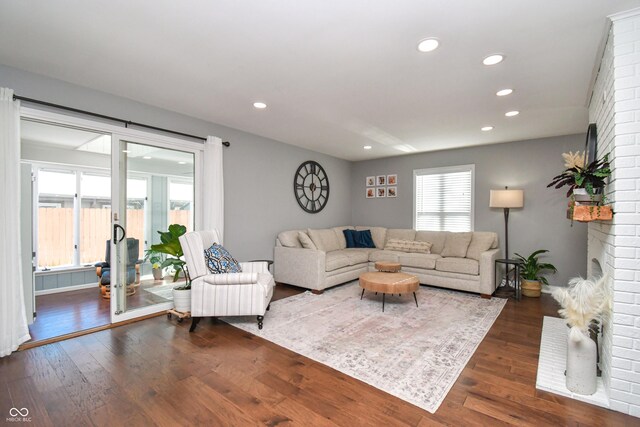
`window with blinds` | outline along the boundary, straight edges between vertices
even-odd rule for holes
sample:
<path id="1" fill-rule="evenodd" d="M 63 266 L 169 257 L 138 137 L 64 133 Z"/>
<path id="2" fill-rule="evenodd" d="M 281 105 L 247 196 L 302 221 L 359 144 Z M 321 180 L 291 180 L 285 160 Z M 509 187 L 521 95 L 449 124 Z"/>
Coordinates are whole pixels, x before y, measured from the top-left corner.
<path id="1" fill-rule="evenodd" d="M 474 165 L 464 165 L 454 167 L 414 170 L 414 229 L 419 230 L 445 231 L 464 232 L 473 230 L 473 209 Z"/>

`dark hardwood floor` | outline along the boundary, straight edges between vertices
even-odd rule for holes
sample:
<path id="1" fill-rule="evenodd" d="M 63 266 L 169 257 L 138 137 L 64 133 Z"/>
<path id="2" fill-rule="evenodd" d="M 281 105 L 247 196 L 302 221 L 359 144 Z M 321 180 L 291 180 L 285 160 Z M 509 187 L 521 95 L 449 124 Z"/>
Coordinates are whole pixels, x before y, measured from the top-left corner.
<path id="1" fill-rule="evenodd" d="M 547 294 L 540 299 L 510 300 L 436 413 L 432 414 L 321 364 L 219 321 L 202 321 L 194 333 L 188 334 L 188 321 L 181 324 L 159 317 L 16 353 L 0 360 L 0 421 L 11 407 L 28 408 L 34 425 L 167 425 L 206 425 L 210 426 L 247 425 L 292 425 L 315 426 L 405 425 L 418 426 L 447 425 L 496 426 L 503 425 L 604 426 L 639 425 L 639 419 L 537 390 L 535 384 L 542 319 L 544 315 L 556 315 L 557 306 Z M 298 293 L 297 289 L 278 285 L 276 298 Z M 269 327 L 267 312 L 264 328 Z"/>
<path id="2" fill-rule="evenodd" d="M 59 293 L 36 296 L 36 307 L 37 317 L 35 322 L 28 327 L 32 338 L 30 342 L 35 342 L 97 327 L 110 324 L 110 300 L 101 297 L 98 286 L 96 281 L 96 286 L 91 288 Z M 166 280 L 156 281 L 149 279 L 142 280 L 136 288 L 136 293 L 127 297 L 127 309 L 134 309 L 168 301 L 168 300 L 147 290 L 155 287 L 172 284 L 171 280 L 168 276 Z"/>

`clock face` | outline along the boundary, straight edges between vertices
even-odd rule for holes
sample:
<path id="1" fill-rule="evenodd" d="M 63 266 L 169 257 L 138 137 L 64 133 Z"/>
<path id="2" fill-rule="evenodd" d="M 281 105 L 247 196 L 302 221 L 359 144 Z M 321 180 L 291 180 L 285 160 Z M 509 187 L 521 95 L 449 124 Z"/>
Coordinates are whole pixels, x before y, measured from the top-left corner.
<path id="1" fill-rule="evenodd" d="M 303 210 L 310 213 L 315 213 L 319 212 L 326 206 L 329 196 L 329 181 L 326 173 L 320 164 L 314 161 L 306 161 L 299 166 L 294 177 L 294 194 L 298 203 Z"/>

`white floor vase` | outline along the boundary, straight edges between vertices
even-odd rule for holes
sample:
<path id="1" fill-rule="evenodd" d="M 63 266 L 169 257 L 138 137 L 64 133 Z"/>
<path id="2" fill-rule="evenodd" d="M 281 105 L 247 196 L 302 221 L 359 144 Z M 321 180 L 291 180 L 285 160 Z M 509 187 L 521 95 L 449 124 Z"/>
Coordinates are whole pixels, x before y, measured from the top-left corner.
<path id="1" fill-rule="evenodd" d="M 597 347 L 595 342 L 589 337 L 580 332 L 575 332 L 568 335 L 566 379 L 566 388 L 575 393 L 586 395 L 590 395 L 596 392 L 597 386 Z"/>

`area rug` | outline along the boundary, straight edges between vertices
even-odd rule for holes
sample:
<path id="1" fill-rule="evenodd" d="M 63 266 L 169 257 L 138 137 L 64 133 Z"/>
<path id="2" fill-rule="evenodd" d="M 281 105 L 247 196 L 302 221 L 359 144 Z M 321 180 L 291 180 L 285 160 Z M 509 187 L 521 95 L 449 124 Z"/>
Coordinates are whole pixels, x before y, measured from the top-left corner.
<path id="1" fill-rule="evenodd" d="M 169 300 L 173 300 L 172 291 L 174 287 L 178 286 L 178 284 L 172 282 L 161 285 L 146 287 L 142 290 L 153 294 L 165 299 Z"/>
<path id="2" fill-rule="evenodd" d="M 387 296 L 383 313 L 380 296 L 368 291 L 360 301 L 361 290 L 357 281 L 315 295 L 308 292 L 271 303 L 271 310 L 265 314 L 264 329 L 258 330 L 254 317 L 231 317 L 222 319 L 226 322 L 335 369 L 433 413 L 437 410 L 461 372 L 505 305 L 506 300 L 497 298 L 483 299 L 476 295 L 424 287 L 420 287 L 417 293 L 419 308 L 415 305 L 412 294 Z"/>

